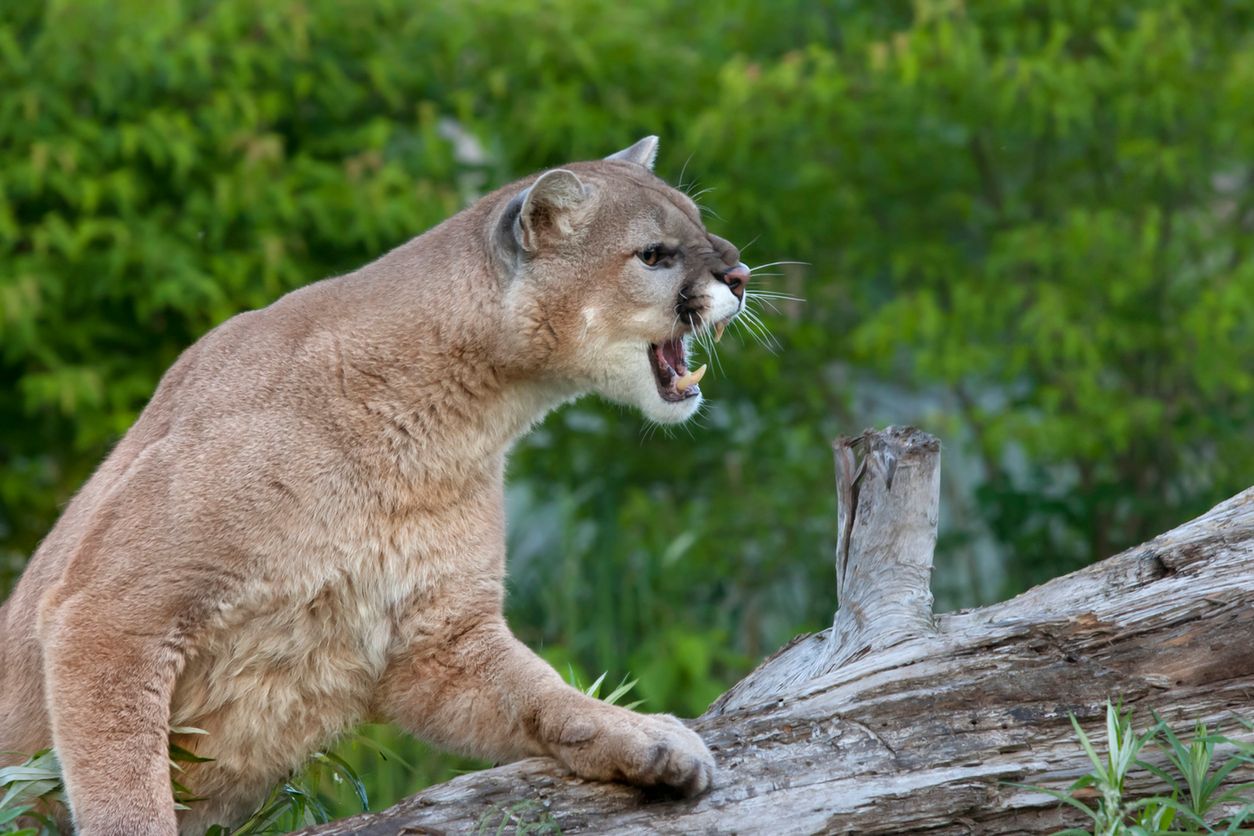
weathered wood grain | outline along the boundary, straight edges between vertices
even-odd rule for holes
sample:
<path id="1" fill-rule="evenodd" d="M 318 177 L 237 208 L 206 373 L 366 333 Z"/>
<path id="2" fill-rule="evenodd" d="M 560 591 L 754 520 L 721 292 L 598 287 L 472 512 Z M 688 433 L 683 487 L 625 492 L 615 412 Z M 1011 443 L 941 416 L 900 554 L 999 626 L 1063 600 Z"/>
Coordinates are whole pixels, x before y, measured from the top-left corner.
<path id="1" fill-rule="evenodd" d="M 838 439 L 835 448 L 838 488 L 837 609 L 827 651 L 814 674 L 830 672 L 858 654 L 882 650 L 902 640 L 934 632 L 930 584 L 939 516 L 940 484 L 940 444 L 936 438 L 913 428 L 892 428 L 880 433 L 866 433 L 853 439 Z"/>
<path id="2" fill-rule="evenodd" d="M 818 634 L 799 638 L 764 662 L 693 723 L 718 759 L 720 772 L 715 789 L 693 801 L 660 798 L 635 789 L 568 778 L 552 761 L 534 759 L 461 777 L 421 793 L 378 815 L 360 816 L 306 832 L 324 834 L 465 833 L 514 817 L 514 827 L 553 822 L 565 833 L 1046 833 L 1077 821 L 1075 812 L 1008 782 L 1063 787 L 1089 768 L 1066 719 L 1071 712 L 1096 731 L 1108 697 L 1122 698 L 1146 725 L 1150 707 L 1184 730 L 1197 720 L 1221 723 L 1238 738 L 1235 716 L 1254 717 L 1254 488 L 1239 494 L 1196 520 L 1121 554 L 990 607 L 919 619 L 918 545 L 925 542 L 929 569 L 936 514 L 928 493 L 939 468 L 939 449 L 901 430 L 852 439 L 837 451 L 842 513 L 852 513 L 851 526 L 842 525 L 842 606 L 859 605 L 884 615 L 884 633 L 865 614 Z M 904 603 L 883 595 L 891 583 L 902 583 Z M 907 518 L 911 533 L 881 531 Z M 909 508 L 883 514 L 908 493 Z M 876 519 L 876 531 L 859 531 Z"/>

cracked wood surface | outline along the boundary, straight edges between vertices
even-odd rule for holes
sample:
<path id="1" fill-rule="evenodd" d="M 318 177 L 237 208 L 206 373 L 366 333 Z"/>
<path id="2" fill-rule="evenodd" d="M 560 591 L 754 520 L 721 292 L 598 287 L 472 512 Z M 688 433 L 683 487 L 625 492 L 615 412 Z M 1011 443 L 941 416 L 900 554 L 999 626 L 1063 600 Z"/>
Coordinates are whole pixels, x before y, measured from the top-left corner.
<path id="1" fill-rule="evenodd" d="M 795 639 L 719 699 L 693 726 L 708 743 L 720 766 L 715 789 L 695 801 L 672 800 L 633 788 L 573 780 L 551 760 L 533 759 L 464 776 L 423 791 L 380 814 L 362 815 L 305 832 L 323 834 L 465 833 L 512 818 L 518 829 L 553 821 L 565 833 L 1047 833 L 1078 822 L 1076 812 L 1039 793 L 1017 788 L 1007 781 L 1062 788 L 1089 768 L 1067 719 L 1071 711 L 1092 731 L 1102 726 L 1106 697 L 1120 698 L 1135 710 L 1138 729 L 1148 724 L 1151 707 L 1182 731 L 1203 719 L 1238 737 L 1235 716 L 1251 717 L 1254 704 L 1254 488 L 1148 543 L 992 606 L 935 617 L 934 626 L 883 647 L 872 629 L 854 639 L 871 651 L 848 653 L 833 645 L 833 630 Z M 872 490 L 887 490 L 883 461 L 872 470 Z M 845 663 L 826 671 L 825 660 L 842 656 Z M 892 484 L 900 486 L 900 460 Z"/>
<path id="2" fill-rule="evenodd" d="M 930 583 L 938 525 L 940 490 L 940 444 L 936 438 L 913 428 L 891 427 L 882 432 L 867 432 L 855 438 L 839 438 L 835 444 L 838 507 L 838 534 L 836 565 L 838 607 L 828 639 L 808 675 L 812 677 L 834 670 L 859 655 L 882 650 L 902 640 L 934 632 Z"/>

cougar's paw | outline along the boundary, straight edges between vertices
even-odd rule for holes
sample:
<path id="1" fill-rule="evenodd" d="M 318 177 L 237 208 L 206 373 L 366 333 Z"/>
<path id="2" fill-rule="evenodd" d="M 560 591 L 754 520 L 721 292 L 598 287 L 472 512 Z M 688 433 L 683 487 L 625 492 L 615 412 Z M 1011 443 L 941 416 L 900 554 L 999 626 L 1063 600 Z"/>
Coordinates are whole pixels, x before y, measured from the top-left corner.
<path id="1" fill-rule="evenodd" d="M 668 715 L 645 715 L 623 712 L 603 725 L 596 735 L 583 744 L 570 747 L 563 758 L 571 769 L 581 776 L 601 780 L 621 780 L 641 786 L 663 786 L 673 788 L 689 797 L 705 792 L 713 783 L 715 768 L 713 757 L 700 738 L 675 717 Z"/>
<path id="2" fill-rule="evenodd" d="M 713 785 L 715 771 L 715 764 L 712 754 L 699 736 L 672 715 L 652 715 L 643 718 L 658 724 L 652 731 L 654 737 L 646 753 L 646 759 L 649 764 L 645 772 L 648 779 L 639 782 L 648 785 L 664 785 L 680 790 L 685 796 L 692 797 L 703 793 Z"/>

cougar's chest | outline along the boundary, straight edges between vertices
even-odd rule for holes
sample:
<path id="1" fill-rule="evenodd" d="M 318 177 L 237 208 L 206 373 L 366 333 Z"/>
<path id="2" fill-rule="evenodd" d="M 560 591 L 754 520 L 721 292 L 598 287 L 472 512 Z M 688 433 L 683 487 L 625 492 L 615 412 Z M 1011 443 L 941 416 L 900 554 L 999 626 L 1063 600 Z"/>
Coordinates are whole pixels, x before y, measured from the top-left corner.
<path id="1" fill-rule="evenodd" d="M 259 558 L 266 570 L 248 582 L 193 641 L 172 702 L 172 724 L 197 726 L 209 733 L 194 739 L 197 751 L 215 759 L 213 769 L 201 771 L 204 782 L 225 783 L 279 774 L 300 764 L 309 753 L 366 716 L 374 691 L 394 652 L 396 626 L 405 610 L 421 599 L 431 580 L 424 542 L 433 534 L 421 524 L 370 524 L 361 521 L 323 530 L 318 537 L 284 538 Z M 201 785 L 196 792 L 211 793 L 215 788 Z"/>

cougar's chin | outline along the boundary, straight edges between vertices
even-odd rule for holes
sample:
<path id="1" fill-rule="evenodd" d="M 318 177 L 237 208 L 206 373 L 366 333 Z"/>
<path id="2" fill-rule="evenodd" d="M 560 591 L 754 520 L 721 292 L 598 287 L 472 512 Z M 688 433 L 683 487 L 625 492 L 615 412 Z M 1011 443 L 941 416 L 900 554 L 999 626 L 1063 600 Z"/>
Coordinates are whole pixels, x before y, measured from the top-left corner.
<path id="1" fill-rule="evenodd" d="M 680 401 L 665 401 L 654 395 L 652 400 L 638 405 L 645 417 L 654 422 L 661 424 L 676 424 L 684 422 L 696 414 L 703 400 L 701 393 L 698 391 Z"/>
<path id="2" fill-rule="evenodd" d="M 598 393 L 612 401 L 637 408 L 649 420 L 662 424 L 676 424 L 687 420 L 697 412 L 702 401 L 700 389 L 696 384 L 702 374 L 688 371 L 683 343 L 676 340 L 670 343 L 621 346 L 612 353 L 606 375 L 597 388 Z"/>

